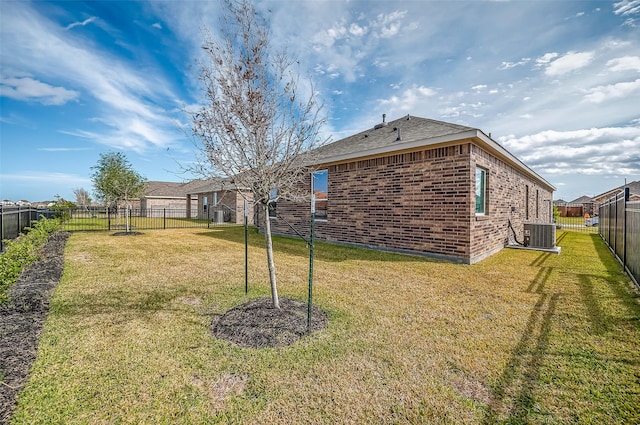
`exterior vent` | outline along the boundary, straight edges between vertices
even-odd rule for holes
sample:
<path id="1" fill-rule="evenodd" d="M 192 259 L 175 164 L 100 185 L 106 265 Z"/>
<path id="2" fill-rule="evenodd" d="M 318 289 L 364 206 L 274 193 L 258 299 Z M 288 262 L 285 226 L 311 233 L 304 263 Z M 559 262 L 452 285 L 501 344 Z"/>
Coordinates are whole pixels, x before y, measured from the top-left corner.
<path id="1" fill-rule="evenodd" d="M 524 223 L 524 245 L 533 248 L 553 249 L 555 247 L 556 237 L 556 226 L 552 223 L 548 224 L 534 223 Z"/>

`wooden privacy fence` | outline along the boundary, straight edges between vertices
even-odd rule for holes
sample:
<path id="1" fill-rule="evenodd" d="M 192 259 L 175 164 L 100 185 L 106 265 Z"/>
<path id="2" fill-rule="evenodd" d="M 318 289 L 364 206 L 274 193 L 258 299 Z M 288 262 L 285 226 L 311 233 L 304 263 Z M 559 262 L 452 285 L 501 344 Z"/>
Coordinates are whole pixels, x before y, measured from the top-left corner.
<path id="1" fill-rule="evenodd" d="M 599 209 L 600 222 L 599 225 L 600 234 L 611 250 L 622 264 L 629 275 L 640 288 L 640 201 L 629 201 L 629 189 L 626 187 L 624 191 L 611 198 L 601 205 Z"/>

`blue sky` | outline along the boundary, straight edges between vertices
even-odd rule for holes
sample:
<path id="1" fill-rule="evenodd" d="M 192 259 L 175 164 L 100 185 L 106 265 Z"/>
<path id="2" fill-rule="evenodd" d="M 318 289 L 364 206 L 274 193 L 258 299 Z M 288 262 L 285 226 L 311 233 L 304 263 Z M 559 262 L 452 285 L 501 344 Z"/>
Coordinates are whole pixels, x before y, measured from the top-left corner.
<path id="1" fill-rule="evenodd" d="M 388 121 L 407 114 L 479 127 L 557 187 L 556 200 L 598 194 L 629 181 L 640 180 L 640 0 L 606 1 L 324 1 L 259 0 L 256 7 L 270 16 L 273 42 L 299 58 L 303 74 L 311 75 L 325 104 L 328 121 L 325 131 L 334 141 L 375 125 L 386 112 Z M 203 27 L 216 31 L 220 6 L 217 1 L 90 1 L 0 1 L 0 199 L 40 201 L 52 199 L 56 194 L 74 201 L 73 189 L 93 190 L 89 176 L 101 153 L 113 150 L 124 152 L 136 170 L 151 180 L 184 181 L 191 177 L 180 172 L 194 160 L 194 145 L 185 135 L 189 124 L 184 111 L 201 100 L 194 63 L 199 56 Z"/>

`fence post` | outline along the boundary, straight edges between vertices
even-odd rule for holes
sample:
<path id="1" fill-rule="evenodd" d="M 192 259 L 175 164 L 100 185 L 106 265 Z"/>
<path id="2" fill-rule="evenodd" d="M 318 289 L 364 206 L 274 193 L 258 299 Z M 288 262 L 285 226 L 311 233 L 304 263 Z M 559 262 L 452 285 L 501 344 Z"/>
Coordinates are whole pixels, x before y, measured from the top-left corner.
<path id="1" fill-rule="evenodd" d="M 1 204 L 0 205 L 0 252 L 3 252 L 4 230 L 3 215 L 3 208 Z"/>
<path id="2" fill-rule="evenodd" d="M 623 230 L 623 259 L 622 257 L 623 262 L 623 266 L 626 267 L 627 263 L 627 225 L 627 203 L 630 196 L 628 186 L 624 190 L 624 207 Z"/>
<path id="3" fill-rule="evenodd" d="M 166 229 L 166 208 L 163 208 L 163 229 Z"/>
<path id="4" fill-rule="evenodd" d="M 106 230 L 110 231 L 111 229 L 111 223 L 110 212 L 110 208 L 108 207 L 106 207 L 107 219 L 108 229 Z"/>

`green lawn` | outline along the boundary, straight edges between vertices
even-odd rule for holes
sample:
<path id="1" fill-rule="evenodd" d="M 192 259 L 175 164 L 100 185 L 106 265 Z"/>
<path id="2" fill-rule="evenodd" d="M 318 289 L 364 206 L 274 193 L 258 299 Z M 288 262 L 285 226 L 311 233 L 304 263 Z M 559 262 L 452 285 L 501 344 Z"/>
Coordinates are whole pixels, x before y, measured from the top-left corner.
<path id="1" fill-rule="evenodd" d="M 31 377 L 19 400 L 14 424 L 201 424 L 224 423 L 286 424 L 435 423 L 483 424 L 504 423 L 590 423 L 625 424 L 640 423 L 640 311 L 638 293 L 597 235 L 558 231 L 561 255 L 507 249 L 473 266 L 322 244 L 316 246 L 314 301 L 329 314 L 329 327 L 288 347 L 273 349 L 244 349 L 211 337 L 211 320 L 237 304 L 269 294 L 262 235 L 250 232 L 250 293 L 244 295 L 243 228 L 149 230 L 137 237 L 115 237 L 107 233 L 74 233 L 68 241 L 64 277 L 54 296 Z M 281 296 L 306 299 L 309 253 L 303 242 L 276 237 L 275 246 Z"/>

